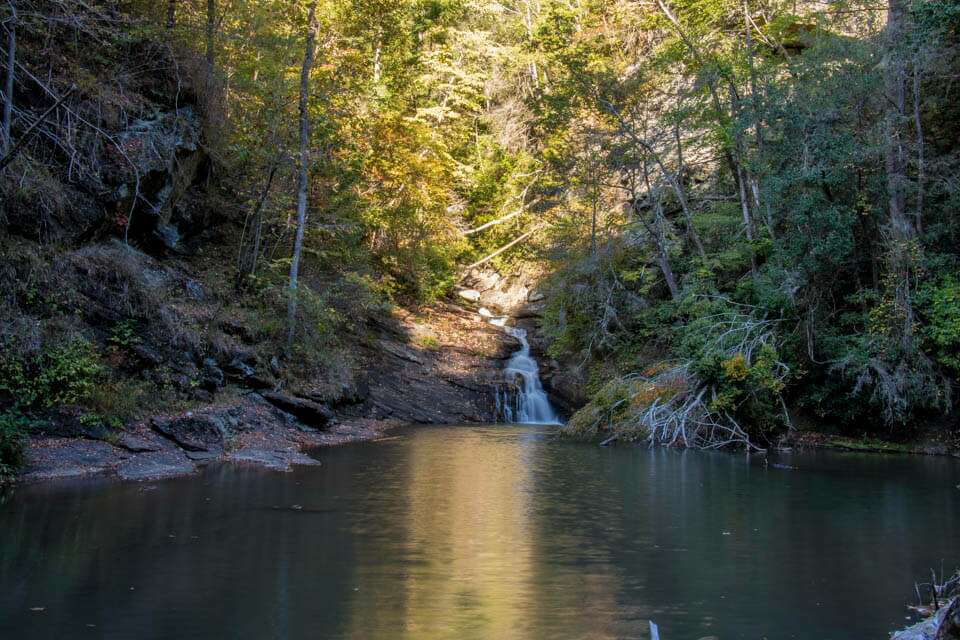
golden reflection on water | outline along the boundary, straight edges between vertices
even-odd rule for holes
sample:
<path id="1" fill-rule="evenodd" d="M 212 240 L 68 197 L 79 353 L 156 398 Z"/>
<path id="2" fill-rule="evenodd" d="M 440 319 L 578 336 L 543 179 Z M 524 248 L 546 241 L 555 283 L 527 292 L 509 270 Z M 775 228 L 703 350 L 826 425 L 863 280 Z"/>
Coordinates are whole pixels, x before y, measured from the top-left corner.
<path id="1" fill-rule="evenodd" d="M 553 568 L 548 577 L 535 560 L 538 550 L 533 499 L 536 495 L 530 457 L 540 442 L 491 437 L 489 433 L 477 433 L 454 438 L 419 438 L 406 460 L 404 540 L 396 542 L 404 561 L 400 576 L 381 567 L 358 566 L 348 636 L 356 638 L 492 638 L 496 639 L 527 638 L 544 624 L 544 618 L 556 617 L 556 605 L 565 603 L 574 617 L 585 599 L 591 601 L 591 608 L 612 609 L 612 586 L 607 575 L 585 576 L 572 569 Z M 545 597 L 551 601 L 548 608 L 542 604 Z"/>

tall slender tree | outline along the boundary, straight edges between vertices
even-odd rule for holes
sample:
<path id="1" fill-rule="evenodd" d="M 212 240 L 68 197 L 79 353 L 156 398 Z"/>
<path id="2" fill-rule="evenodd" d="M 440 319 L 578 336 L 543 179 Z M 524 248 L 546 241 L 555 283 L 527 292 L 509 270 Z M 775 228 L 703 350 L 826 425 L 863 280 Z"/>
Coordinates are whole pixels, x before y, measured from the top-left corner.
<path id="1" fill-rule="evenodd" d="M 4 88 L 4 97 L 2 127 L 2 146 L 4 156 L 10 152 L 11 142 L 11 128 L 16 57 L 16 39 L 17 11 L 12 0 L 9 4 L 10 10 L 10 16 L 6 23 L 6 27 L 8 35 L 7 50 L 7 64 Z"/>
<path id="2" fill-rule="evenodd" d="M 287 347 L 289 351 L 292 347 L 296 331 L 296 318 L 298 298 L 298 283 L 301 258 L 306 223 L 307 211 L 310 124 L 308 111 L 310 74 L 313 67 L 319 26 L 316 16 L 316 0 L 309 5 L 305 50 L 300 79 L 299 102 L 299 140 L 297 210 L 297 223 L 289 279 L 288 316 L 288 328 Z"/>
<path id="3" fill-rule="evenodd" d="M 909 36 L 908 27 L 909 14 L 906 0 L 889 0 L 885 37 L 886 41 L 886 58 L 884 62 L 884 76 L 885 132 L 886 136 L 885 157 L 889 217 L 886 231 L 887 235 L 889 263 L 889 284 L 893 291 L 894 301 L 900 322 L 899 335 L 902 347 L 908 348 L 912 347 L 914 316 L 911 289 L 912 258 L 911 253 L 915 230 L 907 211 L 906 190 L 908 180 L 906 152 L 906 111 L 907 77 L 906 41 Z"/>

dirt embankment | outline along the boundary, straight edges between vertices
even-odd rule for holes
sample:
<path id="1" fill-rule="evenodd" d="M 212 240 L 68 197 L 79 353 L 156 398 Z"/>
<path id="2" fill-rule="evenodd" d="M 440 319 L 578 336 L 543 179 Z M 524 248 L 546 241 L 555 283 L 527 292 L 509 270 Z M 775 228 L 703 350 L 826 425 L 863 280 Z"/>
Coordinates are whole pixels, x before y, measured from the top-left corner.
<path id="1" fill-rule="evenodd" d="M 251 388 L 241 378 L 216 396 L 216 401 L 189 411 L 151 417 L 99 438 L 48 436 L 31 438 L 21 481 L 34 481 L 104 473 L 125 480 L 143 480 L 190 474 L 207 464 L 225 462 L 255 464 L 286 472 L 294 466 L 318 464 L 307 452 L 313 448 L 376 439 L 391 429 L 406 424 L 426 424 L 488 422 L 495 420 L 492 388 L 504 360 L 514 347 L 509 338 L 475 313 L 452 304 L 442 304 L 420 314 L 401 311 L 388 319 L 375 321 L 366 340 L 358 347 L 361 372 L 358 383 L 334 405 L 276 389 Z"/>

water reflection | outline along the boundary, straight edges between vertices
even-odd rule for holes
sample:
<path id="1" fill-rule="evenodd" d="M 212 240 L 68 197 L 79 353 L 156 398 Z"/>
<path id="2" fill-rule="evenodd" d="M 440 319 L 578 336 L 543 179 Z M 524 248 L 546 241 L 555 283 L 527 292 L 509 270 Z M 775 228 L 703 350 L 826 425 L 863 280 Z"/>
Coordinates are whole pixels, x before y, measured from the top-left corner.
<path id="1" fill-rule="evenodd" d="M 949 567 L 960 563 L 960 540 L 950 534 L 960 523 L 960 472 L 955 460 L 871 456 L 804 455 L 791 462 L 797 471 L 775 470 L 737 456 L 567 445 L 548 439 L 549 427 L 425 428 L 390 442 L 320 452 L 324 466 L 283 475 L 245 468 L 219 468 L 201 477 L 153 484 L 81 483 L 22 487 L 0 507 L 0 637 L 201 638 L 648 638 L 647 619 L 656 619 L 664 638 L 877 638 L 901 623 L 913 580 L 942 558 Z"/>
<path id="2" fill-rule="evenodd" d="M 470 432 L 454 438 L 429 438 L 412 450 L 403 462 L 407 482 L 399 489 L 404 507 L 400 513 L 378 514 L 384 518 L 398 517 L 400 521 L 383 523 L 384 527 L 402 536 L 392 546 L 386 567 L 380 560 L 358 563 L 355 573 L 356 595 L 351 602 L 349 636 L 373 638 L 418 638 L 449 637 L 456 632 L 462 637 L 517 637 L 534 595 L 530 582 L 534 531 L 531 522 L 530 466 L 525 459 L 525 448 L 536 443 L 507 442 L 488 432 Z M 383 612 L 371 612 L 371 591 L 376 602 L 391 602 L 396 607 L 382 620 Z M 398 576 L 396 560 L 403 566 Z"/>

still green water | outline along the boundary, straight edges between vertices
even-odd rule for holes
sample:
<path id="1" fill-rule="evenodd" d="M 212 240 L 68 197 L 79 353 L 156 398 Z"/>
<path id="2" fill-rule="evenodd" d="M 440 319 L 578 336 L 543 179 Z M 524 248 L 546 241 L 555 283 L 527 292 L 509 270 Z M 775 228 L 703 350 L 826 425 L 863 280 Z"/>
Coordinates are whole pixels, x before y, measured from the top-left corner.
<path id="1" fill-rule="evenodd" d="M 927 578 L 930 566 L 960 566 L 960 464 L 950 459 L 843 454 L 798 455 L 786 460 L 795 470 L 766 467 L 741 455 L 620 448 L 604 449 L 555 441 L 548 426 L 416 428 L 388 441 L 319 451 L 322 466 L 284 475 L 245 467 L 217 467 L 198 477 L 144 484 L 92 481 L 20 487 L 0 509 L 0 638 L 101 638 L 146 639 L 239 638 L 423 638 L 560 639 L 649 638 L 648 619 L 656 620 L 663 640 L 791 638 L 851 640 L 882 639 L 890 629 L 904 625 L 914 581 Z"/>

